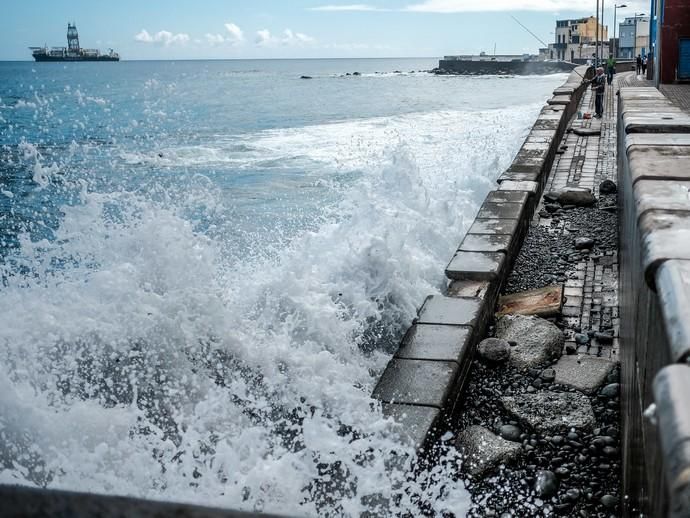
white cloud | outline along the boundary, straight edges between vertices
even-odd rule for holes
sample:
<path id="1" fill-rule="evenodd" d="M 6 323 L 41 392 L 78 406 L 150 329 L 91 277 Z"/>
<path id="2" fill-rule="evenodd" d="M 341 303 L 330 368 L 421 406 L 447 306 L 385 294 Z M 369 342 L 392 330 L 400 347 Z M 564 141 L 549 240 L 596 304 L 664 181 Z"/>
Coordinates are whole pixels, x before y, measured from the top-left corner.
<path id="1" fill-rule="evenodd" d="M 225 27 L 229 34 L 228 40 L 234 43 L 240 43 L 244 41 L 244 35 L 242 30 L 234 23 L 229 22 L 224 24 Z"/>
<path id="2" fill-rule="evenodd" d="M 255 42 L 258 46 L 269 46 L 273 38 L 272 37 L 270 31 L 266 29 L 261 30 L 257 31 L 256 35 Z"/>
<path id="3" fill-rule="evenodd" d="M 256 34 L 255 42 L 257 46 L 266 47 L 279 45 L 292 46 L 303 46 L 312 44 L 316 42 L 316 39 L 303 33 L 295 32 L 288 28 L 284 30 L 282 37 L 273 36 L 269 30 L 265 29 L 257 31 Z"/>
<path id="4" fill-rule="evenodd" d="M 309 8 L 309 10 L 316 11 L 331 11 L 335 12 L 348 11 L 387 11 L 387 9 L 383 9 L 373 6 L 366 4 L 350 4 L 348 5 L 326 5 Z"/>
<path id="5" fill-rule="evenodd" d="M 309 44 L 315 42 L 314 38 L 302 33 L 297 32 L 293 34 L 293 31 L 289 29 L 285 29 L 284 34 L 282 41 L 283 45 L 296 45 Z"/>
<path id="6" fill-rule="evenodd" d="M 480 12 L 493 11 L 556 11 L 560 10 L 577 11 L 595 11 L 595 1 L 588 2 L 574 3 L 570 0 L 487 0 L 480 2 L 473 0 L 424 0 L 423 2 L 405 7 L 404 11 L 438 13 Z"/>
<path id="7" fill-rule="evenodd" d="M 144 43 L 148 43 L 161 44 L 165 46 L 168 46 L 176 44 L 180 44 L 184 45 L 190 41 L 189 35 L 185 33 L 174 34 L 166 30 L 162 30 L 152 35 L 147 30 L 143 29 L 133 38 L 137 41 Z"/>
<path id="8" fill-rule="evenodd" d="M 225 42 L 225 38 L 220 34 L 215 34 L 207 33 L 205 36 L 206 40 L 209 44 L 213 46 L 215 45 L 219 45 Z"/>

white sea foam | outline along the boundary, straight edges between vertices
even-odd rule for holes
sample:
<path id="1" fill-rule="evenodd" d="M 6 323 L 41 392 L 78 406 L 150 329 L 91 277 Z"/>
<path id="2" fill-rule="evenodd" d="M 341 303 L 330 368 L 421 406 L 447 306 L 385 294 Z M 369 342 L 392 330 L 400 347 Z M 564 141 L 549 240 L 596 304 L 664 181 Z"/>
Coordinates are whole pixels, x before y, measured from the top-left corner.
<path id="1" fill-rule="evenodd" d="M 194 209 L 212 211 L 234 203 L 223 190 L 206 181 L 189 182 L 184 193 L 101 188 L 79 178 L 81 203 L 61 208 L 64 215 L 52 241 L 34 241 L 22 235 L 20 249 L 1 269 L 5 284 L 0 302 L 0 481 L 183 501 L 301 515 L 325 514 L 357 516 L 367 508 L 366 496 L 382 495 L 390 512 L 417 512 L 420 498 L 437 514 L 447 509 L 461 515 L 469 503 L 461 482 L 451 480 L 458 466 L 451 448 L 445 462 L 415 478 L 405 476 L 410 464 L 387 470 L 385 464 L 412 452 L 396 439 L 398 431 L 369 396 L 391 350 L 377 345 L 377 337 L 398 337 L 427 293 L 437 293 L 443 282 L 442 269 L 492 182 L 517 149 L 539 106 L 530 104 L 505 111 L 423 113 L 217 137 L 199 146 L 167 147 L 150 154 L 123 147 L 114 152 L 125 165 L 143 164 L 184 168 L 230 162 L 239 168 L 280 170 L 286 162 L 300 163 L 308 175 L 337 193 L 320 211 L 313 227 L 297 232 L 269 255 L 251 249 L 233 250 L 233 219 L 216 221 L 215 232 L 201 233 L 187 215 Z M 349 182 L 333 183 L 328 179 L 338 172 L 353 172 Z M 41 163 L 35 147 L 25 144 L 25 159 Z"/>

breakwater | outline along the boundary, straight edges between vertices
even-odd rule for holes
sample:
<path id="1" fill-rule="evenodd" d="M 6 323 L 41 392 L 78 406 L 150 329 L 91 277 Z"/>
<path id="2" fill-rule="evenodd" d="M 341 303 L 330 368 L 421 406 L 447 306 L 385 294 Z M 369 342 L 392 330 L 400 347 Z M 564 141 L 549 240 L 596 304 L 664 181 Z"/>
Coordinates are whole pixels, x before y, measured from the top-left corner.
<path id="1" fill-rule="evenodd" d="M 560 61 L 523 61 L 517 60 L 513 61 L 469 60 L 444 59 L 439 61 L 438 68 L 433 71 L 437 74 L 460 75 L 539 75 L 569 72 L 576 68 L 577 64 Z"/>
<path id="2" fill-rule="evenodd" d="M 499 291 L 518 253 L 569 120 L 575 112 L 585 88 L 581 75 L 585 73 L 585 66 L 571 73 L 567 81 L 553 92 L 553 96 L 543 108 L 522 147 L 510 166 L 498 179 L 498 187 L 488 194 L 475 219 L 445 271 L 449 281 L 445 294 L 429 296 L 423 303 L 413 324 L 403 338 L 399 348 L 383 373 L 373 392 L 373 397 L 381 401 L 385 411 L 401 422 L 409 440 L 425 453 L 431 453 L 443 421 L 451 419 L 458 412 L 462 392 L 477 343 L 484 335 L 488 322 L 492 317 Z"/>

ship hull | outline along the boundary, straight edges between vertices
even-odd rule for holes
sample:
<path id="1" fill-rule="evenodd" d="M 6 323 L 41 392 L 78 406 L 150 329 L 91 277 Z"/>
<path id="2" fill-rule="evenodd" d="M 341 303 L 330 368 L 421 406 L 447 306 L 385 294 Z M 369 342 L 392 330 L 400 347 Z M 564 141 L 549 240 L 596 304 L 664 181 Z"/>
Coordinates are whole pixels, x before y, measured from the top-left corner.
<path id="1" fill-rule="evenodd" d="M 119 57 L 105 56 L 99 56 L 87 57 L 83 56 L 73 57 L 60 57 L 44 55 L 33 55 L 36 62 L 53 62 L 96 61 L 119 61 Z"/>

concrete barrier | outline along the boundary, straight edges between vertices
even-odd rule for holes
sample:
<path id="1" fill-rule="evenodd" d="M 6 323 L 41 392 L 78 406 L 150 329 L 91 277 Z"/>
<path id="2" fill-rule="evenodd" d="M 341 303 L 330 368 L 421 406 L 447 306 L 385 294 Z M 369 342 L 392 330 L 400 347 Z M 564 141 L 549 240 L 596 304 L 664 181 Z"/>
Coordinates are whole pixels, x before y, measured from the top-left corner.
<path id="1" fill-rule="evenodd" d="M 542 109 L 529 134 L 510 167 L 498 179 L 498 188 L 487 195 L 474 220 L 445 270 L 449 281 L 445 294 L 430 296 L 424 301 L 412 326 L 405 335 L 397 352 L 387 366 L 371 396 L 382 401 L 384 411 L 412 431 L 406 438 L 422 453 L 428 454 L 437 437 L 440 422 L 457 414 L 462 401 L 461 397 L 476 346 L 484 335 L 488 323 L 492 318 L 499 291 L 517 256 L 570 118 L 575 112 L 585 88 L 581 81 L 587 67 L 581 67 L 570 75 L 566 83 L 553 92 L 559 103 L 549 103 Z M 565 95 L 569 99 L 568 104 L 562 104 Z"/>
<path id="2" fill-rule="evenodd" d="M 620 263 L 621 366 L 623 431 L 623 486 L 627 516 L 640 513 L 651 516 L 690 516 L 690 501 L 688 490 L 690 480 L 690 455 L 686 454 L 687 443 L 679 439 L 690 438 L 690 420 L 688 416 L 690 393 L 690 368 L 668 367 L 674 364 L 684 364 L 690 355 L 690 206 L 690 116 L 671 105 L 659 91 L 651 88 L 622 88 L 619 95 L 618 152 Z M 657 424 L 643 416 L 656 403 Z"/>

